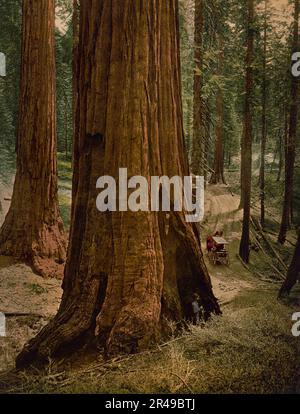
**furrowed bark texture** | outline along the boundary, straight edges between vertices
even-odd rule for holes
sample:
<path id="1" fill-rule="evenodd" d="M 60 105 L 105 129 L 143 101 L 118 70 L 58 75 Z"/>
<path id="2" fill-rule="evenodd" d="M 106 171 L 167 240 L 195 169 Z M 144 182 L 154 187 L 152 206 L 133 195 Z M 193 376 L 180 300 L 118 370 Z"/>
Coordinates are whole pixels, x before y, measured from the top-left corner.
<path id="1" fill-rule="evenodd" d="M 186 223 L 183 212 L 171 213 L 169 218 L 166 213 L 121 211 L 100 213 L 96 208 L 96 181 L 99 176 L 110 175 L 118 181 L 119 167 L 128 168 L 128 176 L 141 175 L 149 179 L 153 175 L 182 176 L 189 174 L 184 145 L 182 120 L 177 1 L 150 1 L 134 0 L 114 1 L 85 0 L 81 5 L 78 82 L 79 116 L 79 171 L 69 252 L 63 285 L 64 293 L 59 312 L 51 323 L 32 341 L 27 345 L 17 359 L 17 366 L 27 364 L 35 358 L 44 358 L 68 347 L 88 333 L 95 334 L 99 342 L 104 344 L 108 355 L 141 350 L 156 340 L 165 329 L 165 317 L 178 322 L 186 316 L 186 307 L 193 292 L 199 291 L 207 316 L 213 312 L 220 312 L 203 259 L 197 226 Z"/>
<path id="2" fill-rule="evenodd" d="M 17 146 L 17 168 L 11 205 L 0 232 L 0 254 L 13 256 L 30 262 L 38 273 L 45 276 L 63 277 L 63 262 L 65 258 L 66 242 L 63 229 L 63 225 L 59 212 L 57 190 L 56 131 L 55 98 L 55 86 L 54 7 L 54 0 L 23 0 L 23 11 L 22 52 L 19 115 L 19 130 Z"/>
<path id="3" fill-rule="evenodd" d="M 207 162 L 205 158 L 205 148 L 204 119 L 203 97 L 202 95 L 203 79 L 202 74 L 195 70 L 194 77 L 194 87 L 193 120 L 193 132 L 192 155 L 192 173 L 199 175 L 204 175 L 205 171 L 205 166 L 203 165 Z M 204 9 L 203 0 L 195 0 L 195 37 L 194 35 L 195 48 L 194 55 L 195 65 L 201 72 L 203 67 L 203 49 Z"/>

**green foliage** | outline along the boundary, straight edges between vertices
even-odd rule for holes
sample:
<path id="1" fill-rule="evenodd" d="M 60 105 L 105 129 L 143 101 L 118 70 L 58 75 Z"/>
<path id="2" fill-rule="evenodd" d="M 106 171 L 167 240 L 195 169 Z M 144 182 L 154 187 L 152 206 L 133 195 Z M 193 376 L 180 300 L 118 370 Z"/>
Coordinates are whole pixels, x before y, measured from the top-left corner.
<path id="1" fill-rule="evenodd" d="M 0 46 L 0 51 L 6 55 L 6 77 L 0 77 L 0 143 L 1 147 L 14 150 L 15 146 L 17 130 L 18 106 L 18 89 L 20 74 L 20 49 L 21 27 L 21 0 L 8 0 L 0 2 L 1 27 Z"/>
<path id="2" fill-rule="evenodd" d="M 72 50 L 73 46 L 72 33 L 72 26 L 69 21 L 69 25 L 65 33 L 56 30 L 56 50 L 57 92 L 57 124 L 58 146 L 58 151 L 64 152 L 66 160 L 70 158 L 72 153 L 73 121 L 72 83 Z"/>

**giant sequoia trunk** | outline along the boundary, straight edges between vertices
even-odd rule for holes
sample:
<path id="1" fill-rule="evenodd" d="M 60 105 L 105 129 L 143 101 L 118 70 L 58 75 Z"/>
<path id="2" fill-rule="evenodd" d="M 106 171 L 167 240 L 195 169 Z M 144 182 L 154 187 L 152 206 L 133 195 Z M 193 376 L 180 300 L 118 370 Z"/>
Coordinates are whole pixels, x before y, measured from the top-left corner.
<path id="1" fill-rule="evenodd" d="M 300 273 L 300 231 L 299 231 L 297 243 L 292 261 L 288 270 L 288 272 L 285 280 L 279 292 L 279 297 L 283 297 L 289 294 L 291 290 L 296 283 L 299 279 Z"/>
<path id="2" fill-rule="evenodd" d="M 280 230 L 278 238 L 279 243 L 284 244 L 286 240 L 286 236 L 290 221 L 292 211 L 293 189 L 294 174 L 295 154 L 295 146 L 297 131 L 298 105 L 298 91 L 299 87 L 297 78 L 291 74 L 292 78 L 291 83 L 291 101 L 290 112 L 289 131 L 286 144 L 285 177 L 285 189 L 284 200 Z M 299 40 L 299 0 L 295 0 L 294 24 L 292 53 L 298 52 Z"/>
<path id="3" fill-rule="evenodd" d="M 192 170 L 194 174 L 204 175 L 206 167 L 205 164 L 205 136 L 203 124 L 204 124 L 204 114 L 202 90 L 203 82 L 203 77 L 202 73 L 203 65 L 203 48 L 204 12 L 204 4 L 203 0 L 195 0 L 195 17 L 194 22 L 195 26 L 194 39 L 194 59 L 196 68 L 194 74 L 194 90 L 193 92 L 194 96 L 193 119 L 193 133 L 192 156 Z"/>
<path id="4" fill-rule="evenodd" d="M 45 358 L 82 341 L 96 336 L 110 354 L 140 350 L 157 340 L 165 328 L 165 319 L 179 321 L 186 316 L 186 307 L 193 292 L 199 291 L 207 317 L 213 312 L 220 312 L 203 259 L 197 226 L 186 223 L 182 212 L 172 213 L 137 211 L 98 212 L 96 208 L 96 181 L 99 176 L 109 175 L 118 179 L 119 167 L 128 168 L 128 177 L 139 174 L 148 178 L 153 175 L 182 176 L 189 174 L 184 145 L 182 115 L 177 4 L 175 0 L 166 1 L 142 0 L 112 1 L 87 0 L 81 3 L 78 80 L 78 115 L 79 182 L 76 190 L 70 244 L 63 285 L 63 297 L 57 316 L 24 349 L 17 359 L 17 367 L 39 358 Z"/>
<path id="5" fill-rule="evenodd" d="M 243 213 L 243 219 L 242 234 L 239 253 L 243 261 L 247 263 L 249 260 L 250 212 L 251 190 L 252 158 L 252 106 L 253 84 L 253 59 L 254 37 L 254 31 L 253 27 L 254 21 L 254 0 L 248 0 L 248 27 L 247 44 L 246 67 L 246 95 L 245 102 L 244 125 L 244 129 L 242 139 L 242 154 L 241 163 L 242 179 L 243 183 L 242 187 Z"/>
<path id="6" fill-rule="evenodd" d="M 54 0 L 23 0 L 22 60 L 21 65 L 21 73 L 18 138 L 17 147 L 17 167 L 13 194 L 10 208 L 0 232 L 0 254 L 13 256 L 19 259 L 28 260 L 39 274 L 49 276 L 62 276 L 66 245 L 61 217 L 59 213 L 57 191 L 56 132 L 55 97 L 55 70 L 54 25 L 55 20 L 54 7 Z"/>

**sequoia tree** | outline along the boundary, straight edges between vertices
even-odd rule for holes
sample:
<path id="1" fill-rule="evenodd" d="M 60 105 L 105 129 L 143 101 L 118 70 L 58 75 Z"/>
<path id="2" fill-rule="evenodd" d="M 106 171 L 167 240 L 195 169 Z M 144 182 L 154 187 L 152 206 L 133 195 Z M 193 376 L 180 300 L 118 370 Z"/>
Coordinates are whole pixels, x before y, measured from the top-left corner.
<path id="1" fill-rule="evenodd" d="M 215 144 L 214 155 L 214 171 L 211 177 L 211 183 L 214 184 L 221 183 L 226 184 L 224 173 L 224 153 L 223 149 L 224 133 L 224 100 L 222 86 L 219 86 L 216 95 L 216 107 L 217 117 L 215 130 L 216 130 Z M 223 76 L 224 56 L 224 41 L 222 35 L 220 35 L 218 40 L 220 50 L 219 53 L 218 72 L 218 76 Z"/>
<path id="2" fill-rule="evenodd" d="M 246 94 L 245 99 L 244 122 L 242 140 L 241 169 L 242 173 L 243 187 L 242 185 L 243 219 L 242 234 L 239 252 L 240 256 L 244 262 L 248 263 L 249 259 L 250 229 L 250 212 L 251 190 L 252 158 L 252 124 L 253 110 L 252 106 L 253 84 L 253 64 L 254 42 L 254 30 L 253 26 L 254 22 L 254 0 L 247 0 L 248 10 L 247 50 L 246 57 L 246 73 L 245 86 Z"/>
<path id="3" fill-rule="evenodd" d="M 56 134 L 55 95 L 55 61 L 54 28 L 55 21 L 54 0 L 23 0 L 22 50 L 17 151 L 17 166 L 13 193 L 10 208 L 0 231 L 0 254 L 13 256 L 30 262 L 38 273 L 49 276 L 62 276 L 62 264 L 65 258 L 66 243 L 58 206 L 57 185 Z"/>
<path id="4" fill-rule="evenodd" d="M 204 0 L 195 0 L 195 12 L 194 23 L 195 27 L 194 32 L 194 58 L 195 64 L 193 92 L 194 97 L 193 110 L 193 133 L 192 156 L 192 170 L 195 174 L 204 175 L 206 167 L 204 164 L 206 163 L 204 155 L 206 151 L 205 146 L 204 129 L 203 125 L 204 121 L 203 95 L 202 91 L 203 85 L 203 42 L 204 20 Z"/>
<path id="5" fill-rule="evenodd" d="M 156 340 L 166 328 L 166 319 L 180 321 L 187 315 L 186 305 L 190 302 L 193 291 L 200 294 L 207 318 L 212 312 L 221 313 L 212 291 L 211 281 L 204 263 L 197 225 L 185 221 L 184 212 L 119 211 L 98 212 L 96 208 L 96 182 L 99 176 L 108 175 L 118 180 L 120 166 L 128 169 L 128 177 L 143 176 L 149 181 L 150 176 L 184 176 L 189 174 L 187 158 L 184 146 L 179 53 L 178 18 L 178 5 L 176 0 L 129 0 L 123 1 L 85 0 L 80 6 L 80 28 L 78 72 L 78 133 L 79 169 L 67 262 L 64 275 L 62 301 L 57 315 L 23 350 L 17 359 L 17 366 L 25 365 L 36 359 L 44 359 L 92 339 L 104 345 L 108 355 L 123 352 L 132 352 L 143 349 Z"/>
<path id="6" fill-rule="evenodd" d="M 287 138 L 285 154 L 286 158 L 285 163 L 285 191 L 280 231 L 278 238 L 279 243 L 285 244 L 287 231 L 289 227 L 291 214 L 292 214 L 293 187 L 294 177 L 295 153 L 295 147 L 297 131 L 298 107 L 298 93 L 299 87 L 297 78 L 293 76 L 291 71 L 291 100 L 290 109 L 289 130 Z M 299 40 L 299 0 L 295 0 L 293 35 L 292 53 L 298 52 Z"/>

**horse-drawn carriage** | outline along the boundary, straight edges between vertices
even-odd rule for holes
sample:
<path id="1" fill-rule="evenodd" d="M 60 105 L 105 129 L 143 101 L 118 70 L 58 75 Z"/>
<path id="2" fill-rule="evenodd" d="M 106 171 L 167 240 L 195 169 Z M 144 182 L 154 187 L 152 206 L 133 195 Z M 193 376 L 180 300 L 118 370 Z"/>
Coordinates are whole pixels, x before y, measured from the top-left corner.
<path id="1" fill-rule="evenodd" d="M 207 241 L 207 251 L 208 257 L 210 262 L 215 265 L 218 263 L 226 265 L 229 265 L 230 262 L 229 257 L 229 253 L 226 247 L 228 243 L 223 237 L 219 236 L 208 236 Z"/>

